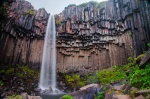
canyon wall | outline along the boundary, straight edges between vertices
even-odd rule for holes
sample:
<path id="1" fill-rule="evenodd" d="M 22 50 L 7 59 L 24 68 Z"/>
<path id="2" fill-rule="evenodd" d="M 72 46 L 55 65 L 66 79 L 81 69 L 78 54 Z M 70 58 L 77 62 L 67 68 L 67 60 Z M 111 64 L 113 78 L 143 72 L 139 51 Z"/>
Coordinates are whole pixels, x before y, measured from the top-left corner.
<path id="1" fill-rule="evenodd" d="M 57 72 L 85 72 L 99 70 L 110 67 L 114 65 L 119 65 L 127 63 L 127 58 L 131 56 L 137 56 L 147 50 L 146 44 L 150 41 L 150 13 L 149 9 L 150 5 L 148 0 L 110 0 L 107 2 L 98 3 L 96 2 L 90 2 L 79 5 L 72 4 L 65 8 L 60 14 L 55 15 L 56 22 L 57 40 Z M 44 9 L 34 10 L 33 6 L 28 2 L 24 0 L 12 0 L 14 1 L 8 4 L 6 1 L 7 8 L 7 12 L 5 21 L 0 25 L 2 26 L 0 34 L 0 59 L 2 63 L 13 64 L 26 64 L 35 67 L 39 67 L 41 63 L 43 50 L 44 38 L 47 23 L 49 15 Z"/>
<path id="2" fill-rule="evenodd" d="M 62 13 L 56 15 L 57 35 L 57 64 L 59 72 L 82 72 L 99 70 L 110 67 L 114 65 L 118 65 L 125 64 L 127 61 L 128 57 L 132 56 L 136 56 L 144 52 L 147 48 L 146 44 L 150 41 L 150 22 L 149 17 L 150 19 L 150 13 L 149 8 L 150 6 L 148 0 L 111 0 L 107 2 L 98 3 L 94 2 L 85 3 L 77 6 L 72 4 L 65 8 Z"/>
<path id="3" fill-rule="evenodd" d="M 6 2 L 3 4 L 6 6 L 7 12 L 6 11 L 7 17 L 3 25 L 3 27 L 0 34 L 1 38 L 0 39 L 0 59 L 2 63 L 11 64 L 25 64 L 36 67 L 38 66 L 39 67 L 41 63 L 42 57 L 43 48 L 45 31 L 46 31 L 47 22 L 49 17 L 49 15 L 45 10 L 45 9 L 34 10 L 33 6 L 28 2 L 24 0 L 14 0 L 14 1 L 10 3 Z"/>

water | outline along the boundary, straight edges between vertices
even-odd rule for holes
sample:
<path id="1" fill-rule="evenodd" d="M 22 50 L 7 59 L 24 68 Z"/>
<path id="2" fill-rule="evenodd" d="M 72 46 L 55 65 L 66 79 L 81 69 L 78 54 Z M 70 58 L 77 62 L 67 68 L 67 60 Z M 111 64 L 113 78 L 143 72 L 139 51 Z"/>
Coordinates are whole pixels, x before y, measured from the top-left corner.
<path id="1" fill-rule="evenodd" d="M 42 63 L 40 77 L 39 88 L 43 91 L 49 91 L 51 93 L 55 93 L 57 92 L 58 94 L 58 91 L 56 87 L 56 40 L 55 33 L 56 35 L 55 26 L 55 22 L 53 14 L 52 16 L 51 14 L 48 21 L 47 28 L 45 38 L 44 45 L 43 54 Z"/>
<path id="2" fill-rule="evenodd" d="M 66 94 L 56 94 L 52 95 L 54 94 L 47 95 L 41 94 L 40 97 L 41 95 L 42 99 L 58 99 L 64 95 Z"/>

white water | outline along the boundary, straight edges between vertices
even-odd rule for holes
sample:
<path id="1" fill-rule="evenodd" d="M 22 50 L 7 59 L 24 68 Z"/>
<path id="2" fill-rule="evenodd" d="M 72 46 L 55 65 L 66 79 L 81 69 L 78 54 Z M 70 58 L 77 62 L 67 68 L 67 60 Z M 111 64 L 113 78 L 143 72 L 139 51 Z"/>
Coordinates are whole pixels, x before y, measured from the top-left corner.
<path id="1" fill-rule="evenodd" d="M 54 16 L 50 15 L 48 22 L 47 27 L 45 38 L 44 45 L 43 53 L 42 64 L 41 68 L 40 77 L 39 88 L 42 90 L 50 90 L 52 87 L 52 93 L 55 93 L 56 87 L 56 40 L 55 33 L 56 35 L 55 27 L 55 23 Z"/>

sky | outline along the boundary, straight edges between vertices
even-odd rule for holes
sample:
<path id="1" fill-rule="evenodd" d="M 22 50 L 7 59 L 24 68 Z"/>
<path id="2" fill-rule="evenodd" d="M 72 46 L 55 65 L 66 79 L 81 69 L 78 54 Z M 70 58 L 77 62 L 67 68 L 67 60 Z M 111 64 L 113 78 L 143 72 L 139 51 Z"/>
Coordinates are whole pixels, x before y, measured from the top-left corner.
<path id="1" fill-rule="evenodd" d="M 79 4 L 91 1 L 91 0 L 27 0 L 25 1 L 29 1 L 34 7 L 34 8 L 38 10 L 40 8 L 45 8 L 48 13 L 52 14 L 52 15 L 61 13 L 64 9 L 66 7 L 70 4 L 74 4 L 79 5 Z M 92 0 L 93 1 L 101 2 L 102 1 L 108 1 L 106 0 Z"/>

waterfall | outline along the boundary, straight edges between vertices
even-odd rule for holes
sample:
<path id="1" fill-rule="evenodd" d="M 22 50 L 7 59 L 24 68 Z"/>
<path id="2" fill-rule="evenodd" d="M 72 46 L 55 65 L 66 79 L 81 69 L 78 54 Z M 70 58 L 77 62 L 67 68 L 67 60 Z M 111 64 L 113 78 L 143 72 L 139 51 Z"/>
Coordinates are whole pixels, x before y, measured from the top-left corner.
<path id="1" fill-rule="evenodd" d="M 53 15 L 49 15 L 51 16 L 49 17 L 46 31 L 44 43 L 43 55 L 41 68 L 40 77 L 39 88 L 42 90 L 49 90 L 50 86 L 52 90 L 53 93 L 55 89 L 56 91 L 56 40 L 55 33 L 56 35 L 55 24 L 55 20 Z"/>

